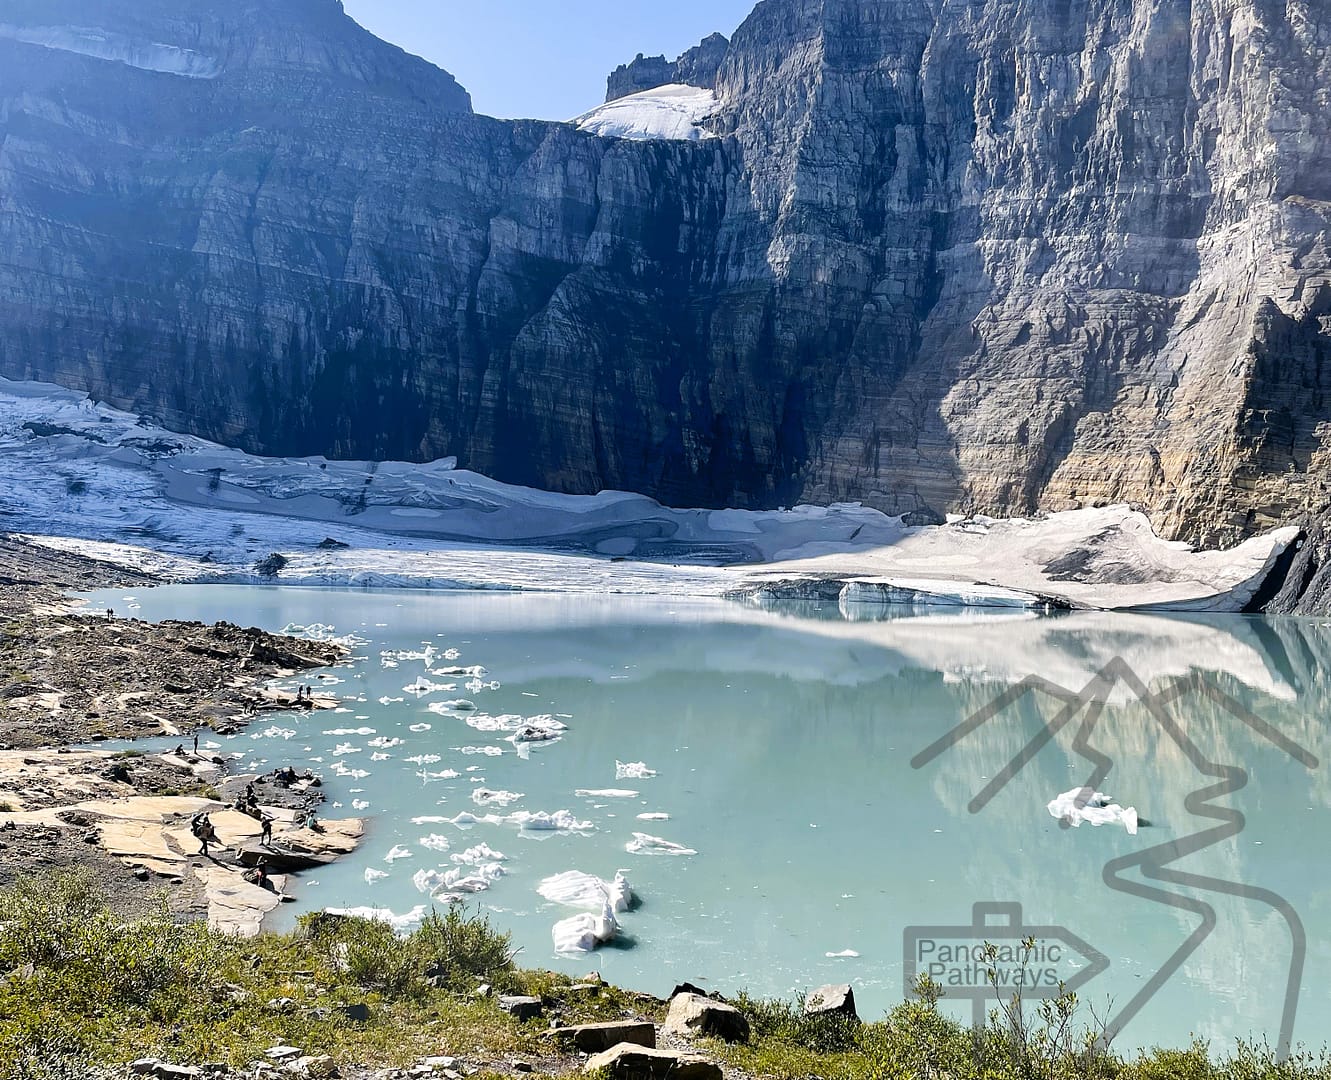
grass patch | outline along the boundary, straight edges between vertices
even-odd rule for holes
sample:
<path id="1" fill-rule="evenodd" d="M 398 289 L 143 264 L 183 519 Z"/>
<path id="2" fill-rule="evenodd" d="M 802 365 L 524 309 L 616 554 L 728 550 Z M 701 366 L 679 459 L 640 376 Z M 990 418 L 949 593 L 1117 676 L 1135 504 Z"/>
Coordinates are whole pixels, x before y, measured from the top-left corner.
<path id="1" fill-rule="evenodd" d="M 380 921 L 317 914 L 305 917 L 292 933 L 240 940 L 194 924 L 176 924 L 167 908 L 130 923 L 111 913 L 87 873 L 75 872 L 22 881 L 0 894 L 0 993 L 0 1080 L 82 1080 L 145 1055 L 185 1064 L 218 1062 L 241 1068 L 279 1042 L 330 1055 L 345 1066 L 406 1067 L 427 1056 L 447 1054 L 475 1063 L 503 1063 L 515 1057 L 550 1063 L 549 1019 L 572 1025 L 634 1016 L 661 1022 L 665 1003 L 611 986 L 575 989 L 563 974 L 517 968 L 510 937 L 458 905 L 434 912 L 410 935 L 398 936 Z M 1328 1056 L 1302 1053 L 1280 1062 L 1269 1048 L 1241 1042 L 1218 1060 L 1201 1045 L 1124 1057 L 1098 1045 L 1095 1028 L 1079 1027 L 1077 1001 L 1072 995 L 1031 1008 L 1009 999 L 996 1008 L 987 1027 L 977 1034 L 940 1010 L 938 988 L 924 982 L 918 999 L 905 1002 L 870 1024 L 804 1014 L 802 1003 L 739 997 L 735 1003 L 749 1018 L 753 1037 L 748 1045 L 699 1044 L 717 1060 L 758 1077 L 847 1080 L 1331 1080 Z M 534 994 L 546 1003 L 546 1017 L 521 1024 L 497 1006 L 501 993 Z M 369 1019 L 358 1020 L 345 1008 L 368 1005 Z M 482 982 L 493 988 L 489 997 L 476 994 Z"/>

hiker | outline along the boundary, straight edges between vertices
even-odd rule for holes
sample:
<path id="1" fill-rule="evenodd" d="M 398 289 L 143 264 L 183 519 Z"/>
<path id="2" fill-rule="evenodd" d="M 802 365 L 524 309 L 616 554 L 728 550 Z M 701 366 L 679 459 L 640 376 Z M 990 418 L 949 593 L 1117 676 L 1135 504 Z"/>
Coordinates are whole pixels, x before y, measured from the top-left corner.
<path id="1" fill-rule="evenodd" d="M 247 782 L 245 790 L 245 802 L 257 802 L 257 798 L 253 782 Z"/>
<path id="2" fill-rule="evenodd" d="M 304 698 L 305 688 L 302 684 L 297 689 L 296 701 L 298 704 L 303 702 Z"/>
<path id="3" fill-rule="evenodd" d="M 196 731 L 193 736 L 193 753 L 197 756 L 199 749 L 199 737 Z"/>
<path id="4" fill-rule="evenodd" d="M 201 847 L 198 854 L 210 858 L 209 844 L 217 839 L 215 830 L 211 823 L 209 816 L 205 813 L 201 813 L 192 820 L 191 831 L 200 842 Z"/>
<path id="5" fill-rule="evenodd" d="M 273 818 L 268 815 L 264 815 L 261 820 L 261 844 L 265 846 L 271 845 L 273 829 Z"/>
<path id="6" fill-rule="evenodd" d="M 187 755 L 182 743 L 178 745 L 173 752 L 174 756 L 183 758 Z"/>

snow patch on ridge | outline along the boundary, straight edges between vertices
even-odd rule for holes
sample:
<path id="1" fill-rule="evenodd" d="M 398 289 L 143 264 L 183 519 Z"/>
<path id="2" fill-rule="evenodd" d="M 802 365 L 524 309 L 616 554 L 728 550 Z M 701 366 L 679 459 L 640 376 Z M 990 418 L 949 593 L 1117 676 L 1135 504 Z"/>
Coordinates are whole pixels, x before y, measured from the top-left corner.
<path id="1" fill-rule="evenodd" d="M 65 26 L 47 27 L 22 27 L 0 23 L 0 38 L 112 62 L 117 62 L 142 70 L 199 79 L 215 79 L 221 73 L 222 65 L 216 58 L 187 49 L 160 43 L 141 44 L 123 35 L 101 29 Z"/>
<path id="2" fill-rule="evenodd" d="M 598 136 L 642 140 L 681 140 L 696 141 L 713 136 L 700 126 L 702 120 L 716 109 L 716 99 L 713 91 L 680 84 L 669 84 L 621 98 L 598 107 L 572 120 L 579 129 Z"/>

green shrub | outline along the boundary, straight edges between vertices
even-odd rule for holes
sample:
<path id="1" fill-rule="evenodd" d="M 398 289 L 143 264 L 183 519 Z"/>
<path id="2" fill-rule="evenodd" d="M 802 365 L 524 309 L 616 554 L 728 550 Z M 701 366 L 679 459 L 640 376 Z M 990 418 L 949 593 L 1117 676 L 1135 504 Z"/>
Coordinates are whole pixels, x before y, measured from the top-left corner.
<path id="1" fill-rule="evenodd" d="M 454 989 L 470 989 L 480 980 L 493 980 L 501 974 L 512 970 L 514 954 L 510 934 L 496 930 L 483 913 L 467 914 L 460 904 L 451 904 L 442 912 L 433 909 L 410 938 L 411 946 L 421 965 L 421 972 Z"/>

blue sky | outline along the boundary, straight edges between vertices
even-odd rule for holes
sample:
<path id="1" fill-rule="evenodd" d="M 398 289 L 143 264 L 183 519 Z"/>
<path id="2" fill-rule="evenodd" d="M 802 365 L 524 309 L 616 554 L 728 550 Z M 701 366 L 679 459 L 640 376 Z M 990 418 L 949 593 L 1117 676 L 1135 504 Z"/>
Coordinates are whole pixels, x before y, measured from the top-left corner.
<path id="1" fill-rule="evenodd" d="M 429 0 L 344 0 L 345 11 L 373 33 L 443 67 L 471 92 L 476 111 L 497 116 L 566 120 L 602 102 L 606 77 L 616 65 L 630 61 L 638 52 L 674 57 L 714 30 L 729 36 L 754 7 L 755 0 Z"/>

